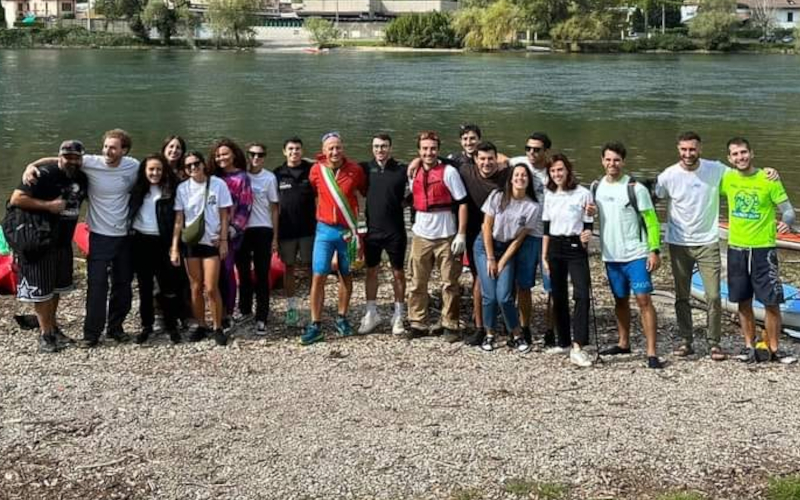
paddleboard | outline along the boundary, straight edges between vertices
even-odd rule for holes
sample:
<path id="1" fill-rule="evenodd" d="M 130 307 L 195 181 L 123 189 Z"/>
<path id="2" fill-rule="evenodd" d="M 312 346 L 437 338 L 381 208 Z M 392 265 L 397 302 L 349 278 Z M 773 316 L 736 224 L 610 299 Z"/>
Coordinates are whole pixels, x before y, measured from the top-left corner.
<path id="1" fill-rule="evenodd" d="M 800 251 L 800 234 L 796 233 L 789 233 L 785 234 L 777 234 L 777 247 L 780 248 L 795 250 Z M 720 238 L 727 240 L 728 238 L 728 222 L 719 222 Z"/>

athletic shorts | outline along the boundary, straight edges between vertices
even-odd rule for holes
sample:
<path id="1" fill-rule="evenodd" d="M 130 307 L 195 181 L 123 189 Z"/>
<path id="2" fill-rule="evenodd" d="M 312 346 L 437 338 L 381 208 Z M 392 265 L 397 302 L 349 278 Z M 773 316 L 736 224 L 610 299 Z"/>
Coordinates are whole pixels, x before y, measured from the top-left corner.
<path id="1" fill-rule="evenodd" d="M 650 274 L 647 269 L 647 258 L 643 258 L 628 262 L 605 262 L 610 287 L 615 298 L 621 299 L 629 297 L 631 291 L 636 295 L 650 294 L 653 290 Z"/>
<path id="2" fill-rule="evenodd" d="M 202 259 L 215 257 L 219 257 L 219 251 L 217 247 L 209 245 L 201 244 L 196 244 L 198 245 L 186 246 L 183 254 L 187 258 L 197 258 Z"/>
<path id="3" fill-rule="evenodd" d="M 17 278 L 17 299 L 22 302 L 29 302 L 34 303 L 47 301 L 58 295 L 68 293 L 74 289 L 73 278 L 73 255 L 71 243 L 69 245 L 57 246 L 51 248 L 39 258 L 34 261 L 29 262 L 24 259 L 18 261 L 19 270 Z"/>
<path id="4" fill-rule="evenodd" d="M 754 296 L 759 301 L 765 305 L 772 306 L 779 305 L 784 302 L 784 296 L 779 274 L 777 250 L 773 248 L 742 249 L 729 246 L 728 251 L 727 277 L 728 281 L 729 301 L 738 302 L 750 299 Z"/>
<path id="5" fill-rule="evenodd" d="M 279 240 L 279 251 L 280 257 L 284 264 L 290 266 L 294 266 L 297 262 L 297 258 L 298 250 L 300 255 L 299 260 L 301 264 L 309 264 L 312 260 L 312 253 L 314 242 L 314 236 L 309 236 L 300 238 L 283 240 Z"/>
<path id="6" fill-rule="evenodd" d="M 385 251 L 389 258 L 391 265 L 394 270 L 403 270 L 407 245 L 407 238 L 405 233 L 389 236 L 372 236 L 368 233 L 364 241 L 364 250 L 366 266 L 371 268 L 379 265 L 381 261 L 382 252 Z"/>
<path id="7" fill-rule="evenodd" d="M 333 226 L 318 222 L 314 241 L 312 259 L 312 274 L 325 275 L 332 273 L 331 261 L 335 253 L 337 255 L 338 271 L 341 275 L 345 276 L 350 274 L 348 251 L 348 243 L 342 238 L 347 229 L 337 226 Z"/>

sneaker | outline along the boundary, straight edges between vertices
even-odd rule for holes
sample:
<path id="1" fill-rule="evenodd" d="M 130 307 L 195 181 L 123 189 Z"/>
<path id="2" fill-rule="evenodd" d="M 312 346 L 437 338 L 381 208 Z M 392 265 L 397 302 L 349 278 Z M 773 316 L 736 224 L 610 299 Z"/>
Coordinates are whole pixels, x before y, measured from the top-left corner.
<path id="1" fill-rule="evenodd" d="M 555 337 L 555 333 L 552 329 L 545 331 L 544 340 L 544 345 L 545 349 L 552 347 L 556 347 Z"/>
<path id="2" fill-rule="evenodd" d="M 770 360 L 772 362 L 784 364 L 791 364 L 797 362 L 797 358 L 783 351 L 779 350 L 778 351 L 771 353 Z"/>
<path id="3" fill-rule="evenodd" d="M 376 312 L 371 311 L 367 311 L 362 320 L 358 332 L 360 334 L 369 334 L 381 323 L 381 319 L 380 315 Z"/>
<path id="4" fill-rule="evenodd" d="M 227 345 L 228 341 L 228 336 L 223 329 L 218 328 L 214 330 L 213 336 L 215 343 L 219 346 L 223 346 Z"/>
<path id="5" fill-rule="evenodd" d="M 107 333 L 107 337 L 114 340 L 119 343 L 127 343 L 131 341 L 131 337 L 124 332 L 120 330 L 121 331 L 111 332 Z"/>
<path id="6" fill-rule="evenodd" d="M 99 344 L 99 338 L 89 337 L 85 337 L 78 342 L 78 347 L 82 349 L 89 349 L 96 348 Z"/>
<path id="7" fill-rule="evenodd" d="M 299 322 L 298 313 L 296 309 L 293 308 L 286 311 L 285 319 L 285 323 L 287 327 L 297 327 Z"/>
<path id="8" fill-rule="evenodd" d="M 202 326 L 198 325 L 193 325 L 189 327 L 189 342 L 197 342 L 201 341 L 206 338 L 207 332 L 206 328 Z"/>
<path id="9" fill-rule="evenodd" d="M 405 340 L 412 340 L 422 338 L 429 335 L 429 331 L 420 328 L 410 327 L 405 334 Z"/>
<path id="10" fill-rule="evenodd" d="M 266 323 L 263 321 L 257 321 L 256 324 L 256 332 L 255 330 L 256 335 L 262 336 L 267 335 Z"/>
<path id="11" fill-rule="evenodd" d="M 55 339 L 57 344 L 61 346 L 71 345 L 76 343 L 76 341 L 70 337 L 66 336 L 59 327 L 56 327 L 54 334 Z"/>
<path id="12" fill-rule="evenodd" d="M 589 367 L 593 364 L 588 354 L 584 350 L 579 347 L 573 347 L 570 351 L 570 362 L 577 366 L 582 367 Z"/>
<path id="13" fill-rule="evenodd" d="M 473 331 L 464 337 L 464 344 L 471 346 L 480 346 L 483 342 L 485 335 L 485 330 L 482 328 L 477 328 Z"/>
<path id="14" fill-rule="evenodd" d="M 60 349 L 57 343 L 55 336 L 52 334 L 44 334 L 39 336 L 38 345 L 38 352 L 45 354 L 57 353 Z"/>
<path id="15" fill-rule="evenodd" d="M 335 327 L 338 335 L 344 337 L 353 335 L 353 330 L 346 317 L 338 315 L 335 321 Z"/>
<path id="16" fill-rule="evenodd" d="M 245 323 L 253 319 L 254 315 L 251 313 L 242 313 L 238 311 L 235 311 L 232 318 L 234 323 L 238 324 Z"/>
<path id="17" fill-rule="evenodd" d="M 233 320 L 231 316 L 224 316 L 222 320 L 222 329 L 224 333 L 228 333 L 232 328 Z"/>
<path id="18" fill-rule="evenodd" d="M 182 338 L 180 333 L 178 330 L 172 329 L 174 330 L 168 330 L 167 332 L 169 336 L 170 340 L 173 344 L 178 344 L 182 342 Z"/>
<path id="19" fill-rule="evenodd" d="M 311 323 L 306 326 L 305 331 L 300 337 L 300 341 L 301 345 L 309 345 L 319 341 L 324 341 L 324 335 L 321 330 L 320 323 Z"/>
<path id="20" fill-rule="evenodd" d="M 647 361 L 647 365 L 648 369 L 663 369 L 663 365 L 657 356 L 648 356 Z"/>
<path id="21" fill-rule="evenodd" d="M 402 316 L 396 315 L 391 319 L 392 331 L 392 335 L 403 335 L 405 332 L 404 322 Z"/>
<path id="22" fill-rule="evenodd" d="M 521 353 L 528 353 L 531 349 L 531 345 L 527 341 L 523 335 L 522 337 L 518 337 L 514 338 L 509 341 L 509 347 Z"/>
<path id="23" fill-rule="evenodd" d="M 494 340 L 495 340 L 493 335 L 486 335 L 483 340 L 480 346 L 480 347 L 483 351 L 490 352 L 494 350 Z"/>
<path id="24" fill-rule="evenodd" d="M 739 354 L 735 356 L 735 359 L 748 364 L 753 364 L 758 362 L 758 359 L 756 355 L 756 351 L 754 348 L 742 347 L 742 348 Z"/>
<path id="25" fill-rule="evenodd" d="M 461 332 L 457 330 L 453 330 L 448 328 L 444 328 L 442 336 L 443 340 L 448 343 L 455 343 L 464 339 Z"/>
<path id="26" fill-rule="evenodd" d="M 570 352 L 570 347 L 552 346 L 544 350 L 545 354 L 549 354 L 553 355 L 558 354 L 566 354 Z"/>
<path id="27" fill-rule="evenodd" d="M 521 329 L 522 336 L 526 344 L 530 345 L 529 346 L 533 344 L 532 337 L 532 333 L 529 326 L 522 326 Z"/>
<path id="28" fill-rule="evenodd" d="M 620 355 L 624 355 L 631 354 L 631 350 L 630 347 L 623 348 L 618 345 L 613 346 L 605 349 L 599 352 L 600 355 L 609 356 Z"/>
<path id="29" fill-rule="evenodd" d="M 165 328 L 165 320 L 163 316 L 159 315 L 157 315 L 154 319 L 154 324 L 152 330 L 155 333 L 161 333 Z"/>
<path id="30" fill-rule="evenodd" d="M 153 332 L 153 327 L 144 327 L 142 330 L 133 340 L 135 344 L 141 344 L 145 343 Z"/>

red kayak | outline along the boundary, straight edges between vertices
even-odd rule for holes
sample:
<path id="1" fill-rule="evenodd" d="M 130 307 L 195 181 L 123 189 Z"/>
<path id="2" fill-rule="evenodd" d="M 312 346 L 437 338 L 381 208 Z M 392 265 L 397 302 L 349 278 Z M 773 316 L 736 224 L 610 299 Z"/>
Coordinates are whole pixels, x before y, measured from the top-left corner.
<path id="1" fill-rule="evenodd" d="M 777 234 L 777 247 L 780 248 L 795 250 L 800 250 L 800 234 L 796 233 L 789 233 L 785 234 Z M 728 238 L 728 222 L 720 222 L 719 226 L 720 228 L 720 238 L 727 240 Z"/>
<path id="2" fill-rule="evenodd" d="M 17 286 L 17 275 L 15 271 L 13 256 L 11 253 L 6 255 L 0 255 L 0 295 L 15 295 Z"/>

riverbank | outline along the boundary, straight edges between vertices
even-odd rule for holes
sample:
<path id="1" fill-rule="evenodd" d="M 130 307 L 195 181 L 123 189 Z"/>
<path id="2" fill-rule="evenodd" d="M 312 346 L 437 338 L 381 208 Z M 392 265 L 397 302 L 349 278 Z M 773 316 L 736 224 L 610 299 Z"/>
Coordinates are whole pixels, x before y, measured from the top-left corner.
<path id="1" fill-rule="evenodd" d="M 565 357 L 544 355 L 540 345 L 526 356 L 503 349 L 490 353 L 433 338 L 409 342 L 390 335 L 385 326 L 374 335 L 333 339 L 331 319 L 336 294 L 334 280 L 328 279 L 325 316 L 328 341 L 308 347 L 298 346 L 297 332 L 281 325 L 285 305 L 278 290 L 273 295 L 269 335 L 261 340 L 240 327 L 231 346 L 219 349 L 210 342 L 173 346 L 162 336 L 145 346 L 104 344 L 92 351 L 69 349 L 56 355 L 37 355 L 34 334 L 17 329 L 11 316 L 21 309 L 10 297 L 0 297 L 0 378 L 4 392 L 0 405 L 0 454 L 6 458 L 0 478 L 0 498 L 96 498 L 453 499 L 679 499 L 779 499 L 770 495 L 770 479 L 800 473 L 800 432 L 797 365 L 745 365 L 736 361 L 710 362 L 703 341 L 697 343 L 698 355 L 686 360 L 670 356 L 676 328 L 672 303 L 658 300 L 659 352 L 668 364 L 663 371 L 645 370 L 641 334 L 634 335 L 633 355 L 607 359 L 589 369 L 576 369 Z M 606 345 L 616 340 L 612 301 L 596 253 L 592 263 L 599 344 Z M 66 333 L 78 337 L 83 319 L 84 281 L 80 271 L 79 291 L 61 301 Z M 382 269 L 379 305 L 384 316 L 390 314 L 390 271 Z M 735 351 L 741 345 L 736 326 L 724 315 L 724 348 Z M 357 277 L 351 319 L 356 324 L 364 312 L 362 275 Z M 658 289 L 671 290 L 668 265 L 655 275 Z M 463 278 L 462 319 L 468 322 L 467 273 Z M 704 313 L 695 311 L 696 334 L 702 339 Z M 537 288 L 535 307 L 540 314 L 544 298 Z M 134 332 L 137 322 L 132 313 L 125 327 Z M 783 345 L 797 353 L 800 349 L 783 337 Z M 694 492 L 695 496 L 661 496 L 676 492 Z M 308 284 L 304 281 L 299 295 L 306 297 Z M 435 307 L 440 293 L 431 289 Z"/>

